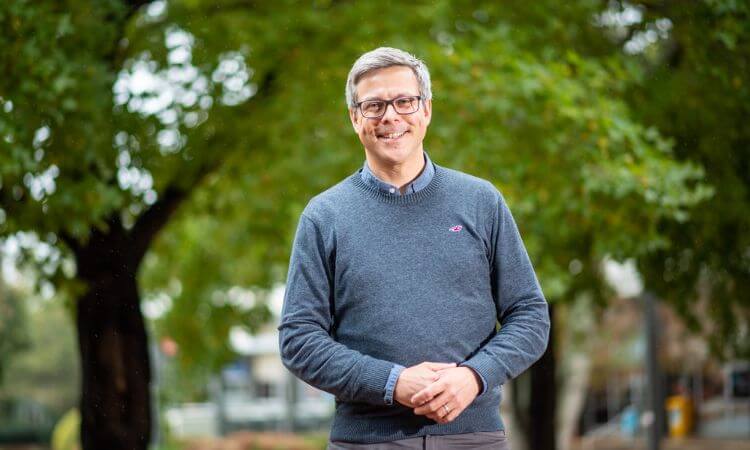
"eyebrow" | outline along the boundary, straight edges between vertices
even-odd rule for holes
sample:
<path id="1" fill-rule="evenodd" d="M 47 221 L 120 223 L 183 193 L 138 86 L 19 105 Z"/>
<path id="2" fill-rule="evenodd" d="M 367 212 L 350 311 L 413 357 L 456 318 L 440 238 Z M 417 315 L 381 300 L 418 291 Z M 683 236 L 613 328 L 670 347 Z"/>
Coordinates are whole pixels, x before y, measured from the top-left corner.
<path id="1" fill-rule="evenodd" d="M 415 94 L 417 95 L 410 93 L 402 92 L 397 94 L 395 94 L 397 95 L 391 99 L 393 99 L 403 97 L 408 97 L 419 96 L 419 94 Z M 366 101 L 379 100 L 385 100 L 378 97 L 368 97 L 360 101 L 362 102 Z"/>

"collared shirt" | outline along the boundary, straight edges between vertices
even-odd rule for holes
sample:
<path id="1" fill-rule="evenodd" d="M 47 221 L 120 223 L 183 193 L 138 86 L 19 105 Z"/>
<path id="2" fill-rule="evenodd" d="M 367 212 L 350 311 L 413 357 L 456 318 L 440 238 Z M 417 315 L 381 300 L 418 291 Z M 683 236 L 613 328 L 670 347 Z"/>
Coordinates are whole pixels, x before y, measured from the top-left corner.
<path id="1" fill-rule="evenodd" d="M 417 178 L 412 181 L 406 188 L 402 195 L 399 188 L 379 179 L 370 169 L 366 160 L 360 173 L 364 182 L 392 195 L 398 196 L 416 192 L 422 189 L 428 185 L 434 176 L 435 169 L 426 151 L 423 151 L 424 159 L 425 163 L 424 168 Z"/>

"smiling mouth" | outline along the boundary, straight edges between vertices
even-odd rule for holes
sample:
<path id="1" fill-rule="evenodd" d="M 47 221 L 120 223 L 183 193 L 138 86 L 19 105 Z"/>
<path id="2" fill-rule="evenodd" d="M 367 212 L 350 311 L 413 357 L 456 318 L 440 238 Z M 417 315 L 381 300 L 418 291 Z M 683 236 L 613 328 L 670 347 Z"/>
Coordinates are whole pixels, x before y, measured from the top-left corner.
<path id="1" fill-rule="evenodd" d="M 397 140 L 403 136 L 407 133 L 407 131 L 403 131 L 403 132 L 396 133 L 392 133 L 380 134 L 377 135 L 378 139 L 388 141 L 393 141 Z"/>

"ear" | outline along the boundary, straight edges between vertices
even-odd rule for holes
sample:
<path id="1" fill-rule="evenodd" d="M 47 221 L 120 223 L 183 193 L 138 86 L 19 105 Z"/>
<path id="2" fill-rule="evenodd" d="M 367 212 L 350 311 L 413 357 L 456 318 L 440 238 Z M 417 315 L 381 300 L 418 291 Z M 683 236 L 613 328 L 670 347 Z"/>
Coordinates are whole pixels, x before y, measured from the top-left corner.
<path id="1" fill-rule="evenodd" d="M 359 133 L 361 126 L 361 120 L 363 119 L 356 108 L 355 109 L 349 108 L 348 110 L 350 119 L 353 127 L 356 133 L 359 134 Z"/>
<path id="2" fill-rule="evenodd" d="M 423 105 L 422 112 L 425 118 L 425 124 L 426 126 L 430 124 L 432 115 L 432 102 L 430 98 L 429 100 L 425 100 L 423 101 Z"/>

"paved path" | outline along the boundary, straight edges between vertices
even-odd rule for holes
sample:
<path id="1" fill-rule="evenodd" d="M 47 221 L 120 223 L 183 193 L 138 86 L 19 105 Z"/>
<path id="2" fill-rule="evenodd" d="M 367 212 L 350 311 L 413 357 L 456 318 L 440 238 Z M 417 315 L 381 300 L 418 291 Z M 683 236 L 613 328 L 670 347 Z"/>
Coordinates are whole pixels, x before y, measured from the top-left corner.
<path id="1" fill-rule="evenodd" d="M 750 450 L 750 440 L 731 440 L 709 439 L 687 439 L 683 440 L 667 439 L 662 442 L 661 450 Z M 645 441 L 640 439 L 631 441 L 609 438 L 584 438 L 572 446 L 570 450 L 643 450 L 647 449 Z"/>

